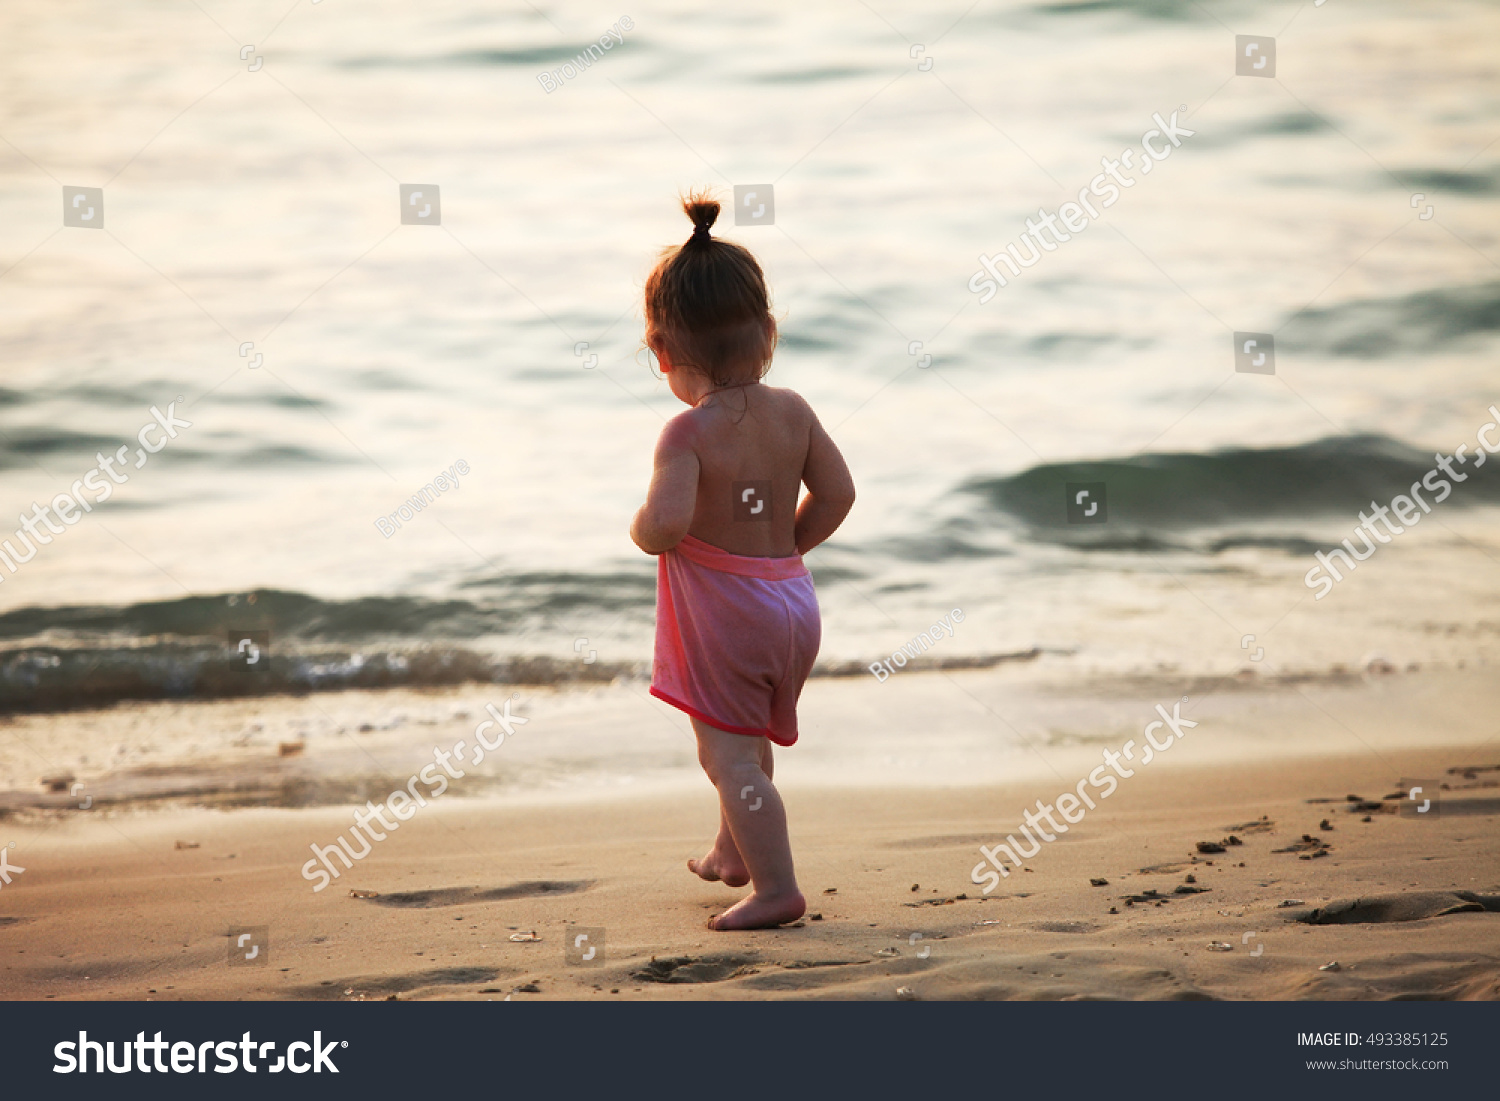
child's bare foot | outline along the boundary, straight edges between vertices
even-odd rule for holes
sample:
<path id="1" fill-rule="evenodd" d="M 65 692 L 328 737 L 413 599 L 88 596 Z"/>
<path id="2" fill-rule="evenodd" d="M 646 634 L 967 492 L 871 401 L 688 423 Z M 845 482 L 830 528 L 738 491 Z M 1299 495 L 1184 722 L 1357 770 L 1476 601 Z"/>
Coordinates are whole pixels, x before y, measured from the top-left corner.
<path id="1" fill-rule="evenodd" d="M 771 928 L 794 921 L 802 916 L 806 909 L 805 900 L 801 893 L 795 891 L 790 894 L 769 898 L 754 894 L 744 899 L 723 913 L 709 919 L 708 928 L 718 931 Z"/>
<path id="2" fill-rule="evenodd" d="M 716 847 L 700 860 L 689 859 L 686 866 L 703 880 L 714 882 L 721 881 L 732 887 L 740 887 L 749 882 L 750 876 L 742 861 L 725 857 Z"/>

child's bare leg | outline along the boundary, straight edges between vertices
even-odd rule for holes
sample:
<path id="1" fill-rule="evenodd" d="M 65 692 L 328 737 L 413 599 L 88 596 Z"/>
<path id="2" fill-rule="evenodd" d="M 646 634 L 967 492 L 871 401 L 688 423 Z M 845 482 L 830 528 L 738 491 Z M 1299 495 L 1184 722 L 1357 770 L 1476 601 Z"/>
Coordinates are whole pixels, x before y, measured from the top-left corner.
<path id="1" fill-rule="evenodd" d="M 732 887 L 738 887 L 750 882 L 750 874 L 736 844 L 721 799 L 721 813 L 719 831 L 713 846 L 703 858 L 697 860 L 689 859 L 687 865 L 695 874 L 708 881 L 721 881 Z M 768 780 L 773 777 L 774 767 L 771 744 L 768 739 L 755 739 L 761 743 L 761 767 Z"/>
<path id="2" fill-rule="evenodd" d="M 723 930 L 773 927 L 799 918 L 805 912 L 805 900 L 797 888 L 783 804 L 769 776 L 770 756 L 768 740 L 723 731 L 695 719 L 693 725 L 698 738 L 700 761 L 720 794 L 721 812 L 750 877 L 754 893 L 709 922 L 712 929 Z"/>

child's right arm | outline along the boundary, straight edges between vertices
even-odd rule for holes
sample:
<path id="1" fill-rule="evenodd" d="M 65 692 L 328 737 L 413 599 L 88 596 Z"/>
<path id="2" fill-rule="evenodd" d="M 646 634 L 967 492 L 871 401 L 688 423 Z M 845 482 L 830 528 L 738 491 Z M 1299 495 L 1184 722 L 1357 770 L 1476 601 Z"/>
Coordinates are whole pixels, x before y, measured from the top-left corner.
<path id="1" fill-rule="evenodd" d="M 794 534 L 797 553 L 804 554 L 830 537 L 840 525 L 852 507 L 856 496 L 854 483 L 847 465 L 835 444 L 813 414 L 810 430 L 809 448 L 801 478 L 808 491 L 797 511 Z"/>
<path id="2" fill-rule="evenodd" d="M 691 443 L 692 425 L 686 413 L 676 418 L 663 429 L 655 450 L 653 474 L 646 501 L 634 516 L 629 534 L 639 548 L 648 554 L 657 555 L 676 546 L 688 532 L 695 514 L 700 463 Z"/>

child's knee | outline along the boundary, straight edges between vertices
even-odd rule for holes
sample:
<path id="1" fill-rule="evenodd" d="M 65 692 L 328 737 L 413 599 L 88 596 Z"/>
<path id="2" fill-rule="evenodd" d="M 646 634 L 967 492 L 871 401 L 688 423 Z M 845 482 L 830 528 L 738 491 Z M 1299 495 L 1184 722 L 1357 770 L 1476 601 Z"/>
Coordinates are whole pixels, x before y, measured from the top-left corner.
<path id="1" fill-rule="evenodd" d="M 756 761 L 739 758 L 726 759 L 700 749 L 700 763 L 711 782 L 720 790 L 739 789 L 746 785 L 769 783 L 763 770 Z"/>

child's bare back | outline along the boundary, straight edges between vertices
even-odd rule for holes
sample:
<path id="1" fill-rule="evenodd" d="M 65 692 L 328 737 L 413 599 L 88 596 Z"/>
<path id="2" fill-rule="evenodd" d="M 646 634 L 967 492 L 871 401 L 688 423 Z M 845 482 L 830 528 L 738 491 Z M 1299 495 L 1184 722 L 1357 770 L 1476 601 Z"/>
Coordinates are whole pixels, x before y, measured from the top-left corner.
<path id="1" fill-rule="evenodd" d="M 692 379 L 684 381 L 685 399 L 696 397 L 692 390 L 705 389 L 694 408 L 677 416 L 664 431 L 658 444 L 657 470 L 648 504 L 659 503 L 673 514 L 662 517 L 673 530 L 680 526 L 691 497 L 691 514 L 686 533 L 733 554 L 761 557 L 784 557 L 805 552 L 827 537 L 838 524 L 823 503 L 852 501 L 853 485 L 843 460 L 806 401 L 793 391 L 751 382 L 727 388 L 695 387 Z M 803 484 L 809 491 L 800 513 L 797 506 Z"/>
<path id="2" fill-rule="evenodd" d="M 700 465 L 694 515 L 689 534 L 735 554 L 781 558 L 795 553 L 794 504 L 798 499 L 814 418 L 805 402 L 796 393 L 755 383 L 713 393 L 677 419 L 686 422 L 684 434 Z"/>

